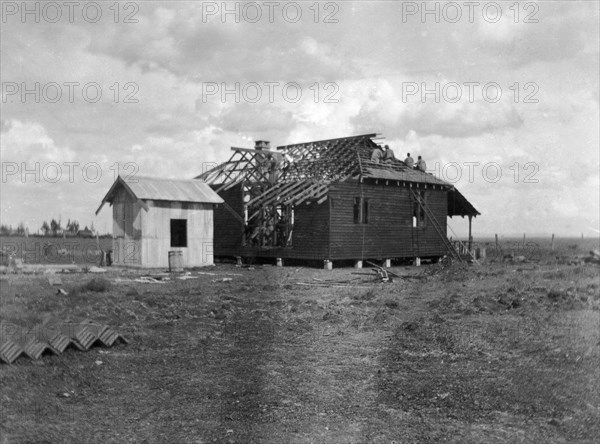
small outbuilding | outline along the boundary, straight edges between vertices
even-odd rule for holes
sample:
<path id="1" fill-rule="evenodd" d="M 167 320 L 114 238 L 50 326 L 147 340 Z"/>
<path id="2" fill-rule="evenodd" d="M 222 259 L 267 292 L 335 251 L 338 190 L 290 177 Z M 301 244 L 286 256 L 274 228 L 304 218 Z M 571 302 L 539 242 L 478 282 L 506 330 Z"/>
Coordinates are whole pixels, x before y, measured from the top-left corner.
<path id="1" fill-rule="evenodd" d="M 96 215 L 107 202 L 113 206 L 113 264 L 140 267 L 156 268 L 169 266 L 169 254 L 180 256 L 185 267 L 213 265 L 213 238 L 214 228 L 213 207 L 225 201 L 205 183 L 199 180 L 175 180 L 136 176 L 128 179 L 119 176 L 102 201 Z"/>

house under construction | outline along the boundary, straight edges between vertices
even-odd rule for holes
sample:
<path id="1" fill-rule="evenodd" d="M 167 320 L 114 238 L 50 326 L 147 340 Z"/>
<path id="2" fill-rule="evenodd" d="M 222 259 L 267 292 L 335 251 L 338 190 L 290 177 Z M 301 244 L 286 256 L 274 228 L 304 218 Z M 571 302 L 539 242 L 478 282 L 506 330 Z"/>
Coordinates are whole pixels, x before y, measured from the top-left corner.
<path id="1" fill-rule="evenodd" d="M 232 147 L 233 154 L 229 160 L 197 177 L 210 185 L 225 200 L 214 212 L 214 255 L 219 256 L 286 258 L 330 261 L 407 258 L 437 258 L 449 254 L 459 257 L 447 237 L 447 217 L 468 216 L 470 232 L 472 218 L 480 214 L 454 186 L 429 174 L 410 168 L 399 159 L 387 163 L 373 163 L 370 156 L 377 146 L 375 133 L 358 136 L 310 142 L 284 146 L 271 150 L 268 142 L 258 140 L 254 149 Z"/>

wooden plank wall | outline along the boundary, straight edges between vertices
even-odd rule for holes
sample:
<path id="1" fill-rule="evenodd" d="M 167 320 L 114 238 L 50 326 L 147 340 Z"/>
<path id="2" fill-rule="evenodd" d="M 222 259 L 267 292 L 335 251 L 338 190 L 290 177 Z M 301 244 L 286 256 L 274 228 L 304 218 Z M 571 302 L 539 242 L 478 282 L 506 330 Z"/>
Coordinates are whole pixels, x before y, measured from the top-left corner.
<path id="1" fill-rule="evenodd" d="M 243 205 L 242 186 L 240 185 L 219 193 L 226 203 L 218 206 L 214 215 L 215 227 L 214 246 L 215 256 L 232 256 L 273 257 L 307 259 L 326 259 L 328 255 L 329 215 L 329 207 L 327 201 L 319 205 L 315 203 L 308 204 L 304 203 L 295 208 L 295 224 L 292 236 L 292 247 L 278 248 L 242 247 L 243 227 L 242 223 L 233 215 L 231 210 L 235 211 L 243 219 Z"/>
<path id="2" fill-rule="evenodd" d="M 423 228 L 412 228 L 413 205 L 409 188 L 393 185 L 362 183 L 351 181 L 330 186 L 329 198 L 331 207 L 331 259 L 354 259 L 440 256 L 446 253 L 443 242 L 430 222 Z M 446 234 L 447 192 L 440 189 L 433 190 L 429 185 L 427 202 L 444 234 Z M 369 200 L 368 224 L 355 224 L 353 210 L 354 198 L 362 196 Z"/>
<path id="3" fill-rule="evenodd" d="M 225 203 L 217 206 L 214 211 L 214 254 L 218 256 L 233 256 L 238 254 L 241 247 L 244 227 L 241 221 L 232 214 L 233 211 L 243 220 L 244 217 L 243 206 L 242 185 L 240 184 L 228 190 L 219 192 L 219 195 L 224 199 Z M 213 190 L 219 186 L 212 186 Z"/>
<path id="4" fill-rule="evenodd" d="M 329 254 L 329 206 L 327 200 L 323 203 L 319 204 L 313 202 L 295 207 L 294 214 L 294 229 L 292 235 L 292 247 L 283 249 L 274 257 L 306 259 L 316 259 L 323 260 L 328 258 Z"/>
<path id="5" fill-rule="evenodd" d="M 143 211 L 142 235 L 141 244 L 141 263 L 143 267 L 158 268 L 166 268 L 169 264 L 169 251 L 181 251 L 184 267 L 213 265 L 213 205 L 211 204 L 158 201 L 147 201 L 149 208 L 148 212 Z M 187 247 L 171 247 L 170 219 L 187 219 Z"/>
<path id="6" fill-rule="evenodd" d="M 113 202 L 113 262 L 117 265 L 128 265 L 139 266 L 141 262 L 141 255 L 140 257 L 141 244 L 142 208 L 138 201 L 121 187 L 115 194 Z"/>

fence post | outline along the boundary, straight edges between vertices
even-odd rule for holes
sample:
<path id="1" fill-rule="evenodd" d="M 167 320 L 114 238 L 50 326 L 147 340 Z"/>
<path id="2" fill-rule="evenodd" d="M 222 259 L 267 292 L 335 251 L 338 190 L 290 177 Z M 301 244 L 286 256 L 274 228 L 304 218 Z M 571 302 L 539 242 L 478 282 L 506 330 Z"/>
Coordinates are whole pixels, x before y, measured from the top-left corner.
<path id="1" fill-rule="evenodd" d="M 551 242 L 551 249 L 553 252 L 554 248 L 554 242 L 555 236 L 553 232 Z"/>

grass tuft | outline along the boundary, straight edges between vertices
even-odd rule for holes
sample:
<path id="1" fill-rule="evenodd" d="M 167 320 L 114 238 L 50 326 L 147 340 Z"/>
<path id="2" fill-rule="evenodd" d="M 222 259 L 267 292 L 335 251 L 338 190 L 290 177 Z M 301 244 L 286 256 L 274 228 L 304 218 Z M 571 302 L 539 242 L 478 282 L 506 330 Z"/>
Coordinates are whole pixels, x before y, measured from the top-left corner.
<path id="1" fill-rule="evenodd" d="M 80 291 L 101 292 L 105 292 L 109 291 L 111 286 L 109 281 L 103 278 L 94 278 L 89 281 L 80 287 Z"/>

